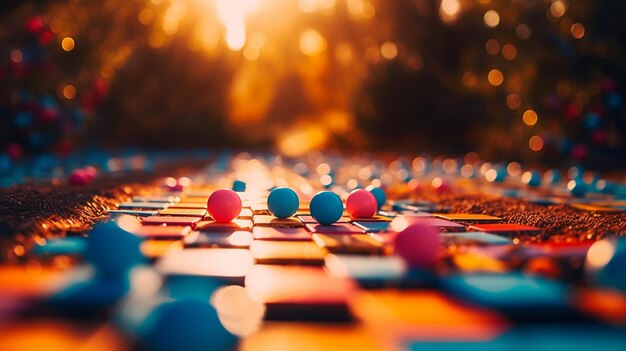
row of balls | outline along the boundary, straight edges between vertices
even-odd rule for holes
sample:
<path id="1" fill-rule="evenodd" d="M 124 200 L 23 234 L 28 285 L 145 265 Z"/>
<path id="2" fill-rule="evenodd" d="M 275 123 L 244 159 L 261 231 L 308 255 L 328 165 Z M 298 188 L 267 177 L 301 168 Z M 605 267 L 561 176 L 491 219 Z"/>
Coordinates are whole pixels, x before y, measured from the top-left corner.
<path id="1" fill-rule="evenodd" d="M 357 189 L 351 192 L 346 200 L 346 210 L 352 218 L 372 218 L 386 201 L 386 195 L 383 189 L 376 187 L 368 190 L 364 189 Z M 217 222 L 223 223 L 232 221 L 239 216 L 242 208 L 242 202 L 240 196 L 232 189 L 220 189 L 213 192 L 209 197 L 207 203 L 207 209 L 212 218 Z M 329 191 L 321 191 L 310 200 L 310 209 L 311 215 L 319 224 L 328 225 L 335 223 L 342 217 L 344 208 L 342 199 L 336 193 Z M 299 210 L 300 202 L 298 195 L 293 189 L 285 187 L 279 187 L 272 190 L 268 196 L 267 203 L 269 212 L 277 218 L 284 219 L 292 216 Z"/>

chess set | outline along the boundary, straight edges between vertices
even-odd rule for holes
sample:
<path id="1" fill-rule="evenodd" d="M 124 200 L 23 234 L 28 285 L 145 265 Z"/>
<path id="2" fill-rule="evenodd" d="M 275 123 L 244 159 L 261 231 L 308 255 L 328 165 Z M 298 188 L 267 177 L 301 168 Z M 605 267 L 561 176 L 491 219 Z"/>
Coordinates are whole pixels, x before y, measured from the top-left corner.
<path id="1" fill-rule="evenodd" d="M 599 346 L 606 350 L 626 350 L 626 239 L 626 186 L 619 177 L 609 178 L 574 166 L 568 170 L 525 170 L 517 163 L 493 164 L 470 157 L 466 159 L 313 154 L 299 160 L 264 154 L 223 154 L 185 176 L 157 178 L 109 200 L 107 216 L 87 230 L 39 237 L 19 252 L 28 261 L 0 265 L 0 350 L 36 349 L 157 350 L 447 350 L 554 349 L 585 350 Z M 67 178 L 67 187 L 82 187 L 100 170 L 84 169 Z"/>

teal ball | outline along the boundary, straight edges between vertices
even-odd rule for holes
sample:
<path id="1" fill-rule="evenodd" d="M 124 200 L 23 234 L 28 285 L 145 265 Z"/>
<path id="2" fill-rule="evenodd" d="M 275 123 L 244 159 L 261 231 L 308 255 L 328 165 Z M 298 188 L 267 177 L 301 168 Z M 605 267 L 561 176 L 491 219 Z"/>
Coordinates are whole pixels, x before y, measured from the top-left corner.
<path id="1" fill-rule="evenodd" d="M 268 197 L 267 202 L 268 208 L 271 214 L 278 218 L 287 218 L 293 216 L 297 211 L 299 207 L 299 200 L 298 196 L 295 191 L 289 188 L 283 187 L 279 187 L 272 190 Z"/>
<path id="2" fill-rule="evenodd" d="M 311 216 L 319 223 L 323 225 L 329 225 L 338 221 L 341 217 L 343 213 L 343 204 L 341 198 L 335 193 L 328 191 L 323 191 L 316 194 L 312 199 L 310 203 L 310 208 Z"/>
<path id="3" fill-rule="evenodd" d="M 382 188 L 378 187 L 373 187 L 370 191 L 374 196 L 376 200 L 378 209 L 381 209 L 382 207 L 386 202 L 387 197 L 385 192 Z"/>

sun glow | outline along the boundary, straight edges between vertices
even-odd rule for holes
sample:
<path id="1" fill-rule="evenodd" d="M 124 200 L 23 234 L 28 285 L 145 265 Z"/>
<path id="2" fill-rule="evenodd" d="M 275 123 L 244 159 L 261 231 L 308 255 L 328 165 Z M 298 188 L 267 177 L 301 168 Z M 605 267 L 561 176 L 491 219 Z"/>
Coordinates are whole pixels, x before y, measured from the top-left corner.
<path id="1" fill-rule="evenodd" d="M 259 8 L 258 0 L 217 0 L 216 3 L 217 14 L 220 21 L 225 26 L 225 34 L 227 46 L 234 51 L 242 50 L 246 42 L 246 29 L 245 18 L 247 14 L 253 13 Z"/>

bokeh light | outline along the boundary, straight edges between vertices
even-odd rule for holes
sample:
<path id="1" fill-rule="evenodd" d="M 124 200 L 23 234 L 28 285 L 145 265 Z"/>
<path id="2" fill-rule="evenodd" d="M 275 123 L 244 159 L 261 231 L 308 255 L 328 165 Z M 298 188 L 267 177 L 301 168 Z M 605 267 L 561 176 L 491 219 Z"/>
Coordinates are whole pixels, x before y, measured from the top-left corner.
<path id="1" fill-rule="evenodd" d="M 499 86 L 503 83 L 504 79 L 504 76 L 502 72 L 498 69 L 493 69 L 491 70 L 490 70 L 487 77 L 490 84 L 494 86 Z"/>
<path id="2" fill-rule="evenodd" d="M 537 113 L 533 110 L 526 110 L 523 114 L 522 119 L 523 117 L 523 122 L 528 126 L 533 126 L 537 123 L 538 119 L 538 117 Z"/>
<path id="3" fill-rule="evenodd" d="M 528 143 L 529 147 L 532 151 L 538 152 L 542 150 L 544 146 L 544 142 L 542 138 L 540 136 L 536 135 L 530 138 Z"/>
<path id="4" fill-rule="evenodd" d="M 440 5 L 439 12 L 440 17 L 444 22 L 449 23 L 454 22 L 458 17 L 460 13 L 461 9 L 461 4 L 459 0 L 442 0 Z"/>
<path id="5" fill-rule="evenodd" d="M 580 39 L 584 37 L 585 33 L 585 27 L 580 23 L 573 23 L 570 30 L 573 37 L 577 39 Z"/>
<path id="6" fill-rule="evenodd" d="M 317 31 L 312 29 L 308 29 L 300 34 L 300 49 L 302 53 L 308 56 L 313 57 L 317 56 L 326 49 L 327 43 L 324 37 Z"/>
<path id="7" fill-rule="evenodd" d="M 75 47 L 75 42 L 73 38 L 71 37 L 64 37 L 61 42 L 61 46 L 63 50 L 68 52 L 73 50 Z"/>
<path id="8" fill-rule="evenodd" d="M 2 94 L 27 99 L 2 105 L 17 122 L 12 123 L 2 150 L 16 143 L 27 153 L 53 152 L 71 145 L 78 147 L 87 140 L 113 147 L 117 144 L 144 146 L 247 146 L 268 148 L 291 155 L 303 155 L 315 149 L 437 149 L 455 156 L 476 148 L 486 160 L 510 157 L 533 163 L 573 160 L 572 145 L 584 145 L 587 151 L 575 161 L 605 165 L 600 159 L 613 157 L 623 145 L 623 75 L 618 57 L 623 57 L 619 29 L 610 27 L 622 6 L 561 0 L 500 2 L 451 0 L 402 2 L 375 0 L 302 0 L 286 2 L 277 0 L 140 0 L 129 5 L 127 1 L 112 0 L 83 6 L 69 2 L 32 7 L 27 4 L 6 5 L 13 22 L 0 25 L 7 40 L 2 46 L 8 57 L 0 73 L 7 82 Z M 538 154 L 530 148 L 529 137 L 538 135 L 546 144 Z M 26 107 L 44 110 L 31 122 L 19 112 Z M 440 143 L 436 136 L 446 132 L 448 143 Z M 162 130 L 172 131 L 164 141 Z M 520 132 L 532 127 L 532 135 Z"/>
<path id="9" fill-rule="evenodd" d="M 493 10 L 488 10 L 484 15 L 483 19 L 486 26 L 490 28 L 494 28 L 497 27 L 500 22 L 500 17 L 497 11 Z"/>

